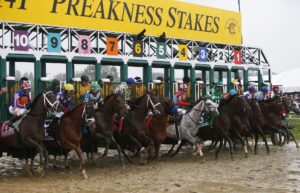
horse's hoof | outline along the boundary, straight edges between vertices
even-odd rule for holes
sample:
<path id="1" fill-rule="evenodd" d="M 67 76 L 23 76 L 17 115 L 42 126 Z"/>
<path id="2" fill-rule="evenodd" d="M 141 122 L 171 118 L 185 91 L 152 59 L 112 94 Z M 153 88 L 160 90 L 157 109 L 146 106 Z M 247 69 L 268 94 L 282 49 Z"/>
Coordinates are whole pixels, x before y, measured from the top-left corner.
<path id="1" fill-rule="evenodd" d="M 245 158 L 248 158 L 248 154 L 245 154 Z"/>
<path id="2" fill-rule="evenodd" d="M 37 173 L 40 174 L 44 171 L 43 167 L 40 167 L 40 165 L 37 169 Z"/>
<path id="3" fill-rule="evenodd" d="M 84 170 L 83 168 L 82 173 L 84 179 L 88 179 L 88 177 L 85 171 L 85 168 Z"/>

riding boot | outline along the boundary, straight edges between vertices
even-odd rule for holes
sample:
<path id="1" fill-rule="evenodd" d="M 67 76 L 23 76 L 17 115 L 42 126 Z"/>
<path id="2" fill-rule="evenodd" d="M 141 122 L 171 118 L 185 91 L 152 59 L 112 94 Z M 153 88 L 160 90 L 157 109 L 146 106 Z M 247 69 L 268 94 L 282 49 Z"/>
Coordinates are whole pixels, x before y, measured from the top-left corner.
<path id="1" fill-rule="evenodd" d="M 13 128 L 16 129 L 17 129 L 14 125 L 14 123 L 22 117 L 23 116 L 19 116 L 15 115 L 9 120 L 8 125 L 8 126 Z"/>

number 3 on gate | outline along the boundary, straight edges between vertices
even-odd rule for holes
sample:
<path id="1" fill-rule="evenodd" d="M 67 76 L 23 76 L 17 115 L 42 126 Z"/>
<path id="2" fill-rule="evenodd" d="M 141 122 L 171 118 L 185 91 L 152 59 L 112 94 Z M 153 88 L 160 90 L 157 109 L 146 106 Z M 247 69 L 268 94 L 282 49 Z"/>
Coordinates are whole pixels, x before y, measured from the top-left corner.
<path id="1" fill-rule="evenodd" d="M 178 56 L 179 54 L 179 60 L 187 60 L 188 58 L 188 52 L 187 45 L 179 45 L 179 51 Z"/>
<path id="2" fill-rule="evenodd" d="M 53 52 L 60 53 L 61 51 L 61 35 L 58 33 L 48 33 L 48 52 Z"/>

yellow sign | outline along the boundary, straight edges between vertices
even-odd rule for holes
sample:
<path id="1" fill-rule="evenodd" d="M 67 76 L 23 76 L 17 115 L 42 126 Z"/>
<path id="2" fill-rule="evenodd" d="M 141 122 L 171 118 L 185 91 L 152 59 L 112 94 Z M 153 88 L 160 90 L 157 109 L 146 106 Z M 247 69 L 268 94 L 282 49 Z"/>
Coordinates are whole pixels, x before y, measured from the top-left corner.
<path id="1" fill-rule="evenodd" d="M 136 34 L 146 28 L 146 35 L 160 36 L 164 31 L 168 37 L 213 42 L 235 44 L 241 44 L 241 15 L 236 12 L 229 11 L 186 3 L 170 0 L 41 0 L 20 0 L 16 1 L 0 1 L 0 21 L 27 23 L 56 26 L 120 32 Z"/>
<path id="2" fill-rule="evenodd" d="M 187 60 L 188 58 L 188 50 L 187 45 L 179 45 L 179 53 L 178 51 L 179 60 Z"/>

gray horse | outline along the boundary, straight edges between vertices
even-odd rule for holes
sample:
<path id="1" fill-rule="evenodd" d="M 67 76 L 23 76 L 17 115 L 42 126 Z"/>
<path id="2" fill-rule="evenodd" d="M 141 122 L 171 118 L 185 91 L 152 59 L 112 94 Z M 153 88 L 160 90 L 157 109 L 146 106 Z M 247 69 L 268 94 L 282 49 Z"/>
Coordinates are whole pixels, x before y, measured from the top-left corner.
<path id="1" fill-rule="evenodd" d="M 218 104 L 211 101 L 212 100 L 206 99 L 201 99 L 190 111 L 184 114 L 180 123 L 178 126 L 179 134 L 181 139 L 190 143 L 193 144 L 196 149 L 193 155 L 198 155 L 203 156 L 202 150 L 203 142 L 197 135 L 199 128 L 199 124 L 201 117 L 202 113 L 206 112 L 207 113 L 212 113 L 218 116 L 219 115 L 218 108 Z M 176 139 L 177 139 L 175 124 L 172 124 L 167 127 L 166 132 L 167 134 L 167 138 Z M 173 149 L 175 145 L 173 145 L 172 149 Z"/>

